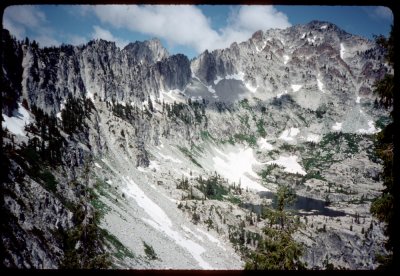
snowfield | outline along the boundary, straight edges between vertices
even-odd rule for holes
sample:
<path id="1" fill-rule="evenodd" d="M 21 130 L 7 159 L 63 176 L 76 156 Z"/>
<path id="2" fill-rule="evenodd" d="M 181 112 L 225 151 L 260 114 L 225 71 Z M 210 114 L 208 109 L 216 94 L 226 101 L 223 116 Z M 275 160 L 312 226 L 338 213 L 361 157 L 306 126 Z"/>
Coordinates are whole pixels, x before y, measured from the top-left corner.
<path id="1" fill-rule="evenodd" d="M 291 128 L 287 130 L 284 130 L 280 136 L 279 135 L 279 139 L 286 141 L 294 141 L 294 137 L 295 137 L 299 134 L 300 130 L 297 128 Z"/>
<path id="2" fill-rule="evenodd" d="M 379 132 L 381 130 L 378 128 L 376 128 L 374 122 L 371 120 L 369 120 L 368 123 L 369 128 L 367 129 L 359 129 L 358 132 L 362 134 L 374 134 Z"/>
<path id="3" fill-rule="evenodd" d="M 339 131 L 342 129 L 342 124 L 344 123 L 340 122 L 341 123 L 337 122 L 336 121 L 335 125 L 332 126 L 332 130 Z"/>
<path id="4" fill-rule="evenodd" d="M 257 143 L 260 148 L 260 149 L 270 151 L 268 150 L 273 150 L 274 148 L 271 144 L 267 142 L 265 138 L 259 138 L 257 141 Z"/>
<path id="5" fill-rule="evenodd" d="M 324 85 L 320 79 L 318 78 L 317 77 L 317 82 L 318 88 L 321 92 L 325 93 L 324 89 Z"/>
<path id="6" fill-rule="evenodd" d="M 293 156 L 284 157 L 286 156 L 281 156 L 276 160 L 270 161 L 266 163 L 269 164 L 275 164 L 279 166 L 283 166 L 285 171 L 289 173 L 305 175 L 307 174 L 305 171 L 297 161 L 297 156 L 291 155 Z"/>
<path id="7" fill-rule="evenodd" d="M 242 187 L 257 191 L 269 191 L 255 180 L 259 179 L 258 175 L 253 171 L 253 165 L 260 165 L 261 163 L 256 160 L 254 156 L 252 148 L 247 148 L 236 146 L 237 147 L 225 148 L 222 150 L 214 148 L 215 155 L 211 158 L 214 170 L 222 176 L 228 179 L 231 183 L 235 182 L 236 184 L 240 182 Z"/>
<path id="8" fill-rule="evenodd" d="M 301 89 L 302 85 L 294 84 L 292 84 L 291 87 L 293 91 L 293 92 L 297 92 Z"/>
<path id="9" fill-rule="evenodd" d="M 2 121 L 2 127 L 3 129 L 7 128 L 8 130 L 16 135 L 26 136 L 26 133 L 24 129 L 26 125 L 30 123 L 31 118 L 29 112 L 21 105 L 23 104 L 18 103 L 18 110 L 14 112 L 12 117 L 8 117 L 7 115 L 3 114 L 2 115 L 4 119 L 4 124 Z"/>
<path id="10" fill-rule="evenodd" d="M 343 43 L 340 43 L 340 58 L 343 59 L 344 59 L 345 52 L 346 50 Z"/>
<path id="11" fill-rule="evenodd" d="M 314 134 L 308 134 L 307 139 L 307 141 L 312 142 L 318 143 L 319 142 L 321 138 L 320 135 Z"/>

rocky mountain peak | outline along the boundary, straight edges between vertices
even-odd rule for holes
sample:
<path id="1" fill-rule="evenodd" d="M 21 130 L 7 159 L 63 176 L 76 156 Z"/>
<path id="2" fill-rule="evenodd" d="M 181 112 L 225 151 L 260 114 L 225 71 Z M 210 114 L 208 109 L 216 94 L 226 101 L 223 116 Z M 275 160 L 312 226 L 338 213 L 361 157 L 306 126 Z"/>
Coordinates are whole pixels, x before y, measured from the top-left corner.
<path id="1" fill-rule="evenodd" d="M 168 51 L 164 48 L 159 39 L 156 38 L 143 42 L 137 41 L 133 43 L 129 43 L 122 51 L 126 52 L 129 58 L 131 63 L 143 63 L 152 64 L 165 58 L 169 57 Z"/>

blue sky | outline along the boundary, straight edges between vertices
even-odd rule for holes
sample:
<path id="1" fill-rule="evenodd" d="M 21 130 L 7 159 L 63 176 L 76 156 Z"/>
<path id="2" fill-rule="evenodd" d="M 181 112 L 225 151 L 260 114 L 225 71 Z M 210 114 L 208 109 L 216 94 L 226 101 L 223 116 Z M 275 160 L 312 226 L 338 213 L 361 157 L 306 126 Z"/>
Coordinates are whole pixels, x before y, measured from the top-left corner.
<path id="1" fill-rule="evenodd" d="M 387 36 L 393 23 L 393 13 L 385 7 L 372 6 L 368 7 L 348 6 L 214 6 L 207 5 L 193 6 L 186 5 L 156 6 L 117 5 L 99 6 L 36 5 L 38 6 L 11 6 L 4 11 L 3 26 L 19 39 L 29 38 L 38 41 L 41 46 L 61 45 L 61 43 L 77 45 L 85 43 L 96 38 L 100 38 L 116 42 L 117 46 L 123 47 L 130 42 L 141 41 L 155 37 L 159 38 L 171 54 L 182 53 L 192 58 L 205 50 L 228 47 L 234 41 L 240 42 L 246 40 L 257 30 L 265 30 L 271 28 L 284 28 L 299 24 L 304 24 L 314 20 L 319 20 L 332 22 L 348 32 L 372 39 L 374 35 L 382 34 Z"/>

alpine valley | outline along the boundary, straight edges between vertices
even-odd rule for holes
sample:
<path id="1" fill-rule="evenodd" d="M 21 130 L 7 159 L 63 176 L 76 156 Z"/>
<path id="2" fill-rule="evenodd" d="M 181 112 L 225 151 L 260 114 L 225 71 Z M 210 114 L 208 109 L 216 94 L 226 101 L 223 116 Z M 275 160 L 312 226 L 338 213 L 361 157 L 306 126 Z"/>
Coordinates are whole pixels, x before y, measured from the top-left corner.
<path id="1" fill-rule="evenodd" d="M 61 268 L 66 267 L 152 269 L 242 269 L 268 234 L 264 229 L 272 224 L 267 211 L 274 208 L 279 187 L 288 187 L 297 194 L 296 200 L 288 207 L 298 226 L 291 237 L 302 247 L 299 261 L 308 269 L 340 268 L 347 269 L 373 269 L 378 266 L 376 257 L 385 253 L 383 227 L 370 213 L 371 202 L 383 189 L 380 177 L 383 162 L 374 155 L 374 135 L 390 122 L 389 112 L 380 106 L 373 91 L 373 83 L 393 70 L 384 60 L 385 51 L 372 41 L 350 34 L 327 22 L 312 21 L 308 24 L 256 32 L 247 41 L 232 44 L 229 48 L 204 52 L 192 60 L 181 54 L 170 55 L 157 39 L 131 43 L 121 50 L 114 42 L 94 40 L 84 45 L 43 48 L 33 40 L 18 41 L 2 29 L 1 91 L 2 95 L 2 265 L 6 267 L 29 268 Z"/>

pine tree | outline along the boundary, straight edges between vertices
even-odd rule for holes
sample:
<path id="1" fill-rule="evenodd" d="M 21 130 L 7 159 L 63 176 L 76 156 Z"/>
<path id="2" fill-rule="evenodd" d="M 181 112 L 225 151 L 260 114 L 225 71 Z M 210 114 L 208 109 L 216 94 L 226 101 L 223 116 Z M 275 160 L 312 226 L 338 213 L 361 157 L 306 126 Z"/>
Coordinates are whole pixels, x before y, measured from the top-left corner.
<path id="1" fill-rule="evenodd" d="M 393 160 L 394 152 L 394 135 L 395 131 L 393 123 L 390 123 L 377 135 L 376 146 L 375 144 L 377 156 L 383 160 L 383 170 L 381 174 L 383 181 L 384 189 L 380 197 L 376 198 L 371 205 L 371 213 L 381 221 L 386 223 L 385 232 L 388 238 L 385 246 L 389 251 L 393 252 L 386 256 L 381 256 L 380 261 L 382 268 L 390 269 L 397 263 L 393 259 L 396 255 L 398 259 L 398 254 L 394 254 L 393 250 L 399 247 L 399 240 L 395 235 L 399 232 L 396 228 L 395 219 L 395 213 L 398 217 L 398 205 L 395 204 L 395 195 L 400 192 L 394 183 L 394 176 L 393 172 L 394 164 Z M 394 75 L 387 74 L 382 80 L 376 82 L 374 86 L 374 93 L 377 94 L 385 108 L 389 108 L 393 106 L 394 88 Z M 376 42 L 387 50 L 386 59 L 391 66 L 394 66 L 394 31 L 393 25 L 388 39 L 382 36 L 376 37 Z M 390 115 L 393 120 L 393 110 Z"/>
<path id="2" fill-rule="evenodd" d="M 245 269 L 256 270 L 276 270 L 299 269 L 304 269 L 304 264 L 299 259 L 302 254 L 302 248 L 301 244 L 297 243 L 292 236 L 299 226 L 299 222 L 284 208 L 292 204 L 295 199 L 295 193 L 289 188 L 285 186 L 280 186 L 277 192 L 276 209 L 268 209 L 266 215 L 269 225 L 263 229 L 264 234 L 264 238 L 260 240 L 256 250 L 250 254 L 250 256 L 245 265 Z"/>

